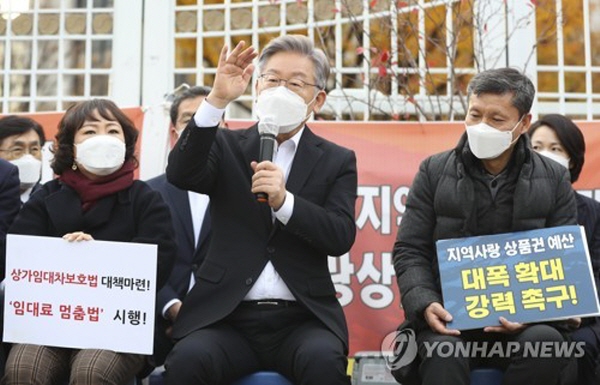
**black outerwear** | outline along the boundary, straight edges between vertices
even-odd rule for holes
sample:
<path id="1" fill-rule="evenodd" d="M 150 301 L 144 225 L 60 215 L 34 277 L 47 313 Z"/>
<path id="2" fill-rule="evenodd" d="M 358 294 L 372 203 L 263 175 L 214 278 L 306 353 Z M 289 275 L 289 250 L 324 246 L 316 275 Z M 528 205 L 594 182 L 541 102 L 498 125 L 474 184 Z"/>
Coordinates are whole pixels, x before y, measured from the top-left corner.
<path id="1" fill-rule="evenodd" d="M 212 324 L 226 317 L 239 305 L 258 277 L 269 260 L 295 297 L 348 347 L 347 325 L 328 268 L 328 255 L 338 256 L 347 252 L 354 242 L 356 231 L 354 215 L 357 186 L 356 158 L 354 152 L 339 146 L 315 135 L 306 126 L 300 139 L 286 185 L 287 190 L 293 194 L 295 199 L 293 214 L 285 226 L 277 220 L 273 221 L 270 206 L 258 202 L 251 190 L 252 171 L 250 163 L 259 157 L 259 137 L 256 125 L 246 130 L 220 130 L 216 127 L 196 127 L 193 118 L 170 155 L 167 176 L 169 181 L 178 187 L 210 195 L 212 235 L 209 250 L 204 262 L 198 271 L 196 284 L 186 298 L 174 327 L 174 337 L 179 340 L 194 331 Z"/>
<path id="2" fill-rule="evenodd" d="M 100 199 L 87 212 L 83 213 L 81 201 L 76 191 L 56 180 L 52 180 L 43 185 L 23 206 L 8 233 L 15 234 L 60 237 L 70 232 L 82 231 L 91 235 L 96 240 L 158 244 L 157 289 L 163 286 L 167 279 L 171 270 L 175 251 L 174 235 L 169 210 L 159 193 L 151 190 L 144 182 L 136 181 L 129 188 Z"/>
<path id="3" fill-rule="evenodd" d="M 208 207 L 202 223 L 197 244 L 196 245 L 188 192 L 178 188 L 168 182 L 164 173 L 154 178 L 147 181 L 148 185 L 154 190 L 160 193 L 170 209 L 171 213 L 177 246 L 177 252 L 172 271 L 164 287 L 157 293 L 156 308 L 157 321 L 156 325 L 154 347 L 154 365 L 159 366 L 163 364 L 166 356 L 172 347 L 172 342 L 166 337 L 166 328 L 171 325 L 162 315 L 163 309 L 168 302 L 174 299 L 183 300 L 189 290 L 191 275 L 195 273 L 205 257 L 210 239 L 210 214 Z"/>
<path id="4" fill-rule="evenodd" d="M 587 241 L 595 280 L 599 296 L 600 294 L 600 202 L 588 197 L 582 195 L 578 193 L 576 196 L 577 203 L 578 223 L 585 228 Z M 595 333 L 598 342 L 600 339 L 600 317 L 589 317 L 582 320 L 582 326 L 590 326 L 591 330 Z"/>
<path id="5" fill-rule="evenodd" d="M 6 243 L 6 235 L 21 206 L 20 195 L 20 186 L 18 168 L 10 162 L 0 159 L 0 254 L 4 255 Z M 5 270 L 5 261 L 0 261 L 0 280 L 4 278 Z"/>
<path id="6" fill-rule="evenodd" d="M 477 215 L 476 208 L 484 197 L 478 196 L 475 186 L 476 175 L 482 172 L 482 165 L 470 152 L 465 133 L 455 149 L 431 156 L 423 161 L 413 182 L 395 244 L 393 259 L 406 318 L 417 328 L 427 327 L 422 316 L 425 308 L 433 302 L 443 303 L 442 299 L 435 245 L 436 240 L 482 235 L 481 228 L 489 228 L 488 224 L 483 222 L 499 219 Z M 502 223 L 506 228 L 493 233 L 509 231 L 513 232 L 565 225 L 576 224 L 576 201 L 567 170 L 556 162 L 533 152 L 527 137 L 522 135 L 516 145 L 511 159 L 507 167 L 508 179 L 514 181 L 514 188 L 510 188 L 512 199 L 504 199 L 500 190 L 495 202 L 503 200 L 507 210 L 499 210 L 510 214 Z"/>

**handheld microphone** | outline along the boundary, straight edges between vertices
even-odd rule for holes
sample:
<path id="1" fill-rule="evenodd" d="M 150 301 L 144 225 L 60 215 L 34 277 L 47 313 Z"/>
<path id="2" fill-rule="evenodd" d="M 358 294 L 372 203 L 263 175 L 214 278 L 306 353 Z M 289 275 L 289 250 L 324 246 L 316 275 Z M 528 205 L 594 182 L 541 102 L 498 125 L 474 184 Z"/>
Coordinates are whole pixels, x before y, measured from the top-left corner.
<path id="1" fill-rule="evenodd" d="M 275 151 L 277 144 L 276 139 L 279 129 L 272 116 L 266 116 L 260 120 L 258 124 L 258 130 L 260 137 L 259 163 L 266 160 L 273 161 Z M 265 192 L 260 192 L 255 194 L 258 202 L 268 202 L 268 196 Z"/>

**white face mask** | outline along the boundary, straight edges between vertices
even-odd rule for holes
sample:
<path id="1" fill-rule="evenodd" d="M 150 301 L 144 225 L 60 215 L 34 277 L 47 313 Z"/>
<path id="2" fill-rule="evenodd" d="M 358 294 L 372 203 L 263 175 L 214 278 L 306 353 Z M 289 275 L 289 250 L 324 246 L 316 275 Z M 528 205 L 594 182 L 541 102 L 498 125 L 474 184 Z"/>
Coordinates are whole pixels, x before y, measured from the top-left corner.
<path id="1" fill-rule="evenodd" d="M 279 126 L 279 134 L 283 134 L 291 132 L 309 118 L 312 112 L 307 114 L 307 104 L 302 97 L 291 91 L 284 86 L 264 89 L 258 96 L 256 106 L 258 118 L 262 120 L 267 116 L 271 116 L 273 122 Z"/>
<path id="2" fill-rule="evenodd" d="M 124 162 L 126 149 L 124 142 L 114 136 L 108 135 L 96 135 L 76 145 L 76 161 L 89 172 L 99 176 L 103 176 L 111 174 L 121 168 Z"/>
<path id="3" fill-rule="evenodd" d="M 562 156 L 547 150 L 542 150 L 537 153 L 548 158 L 558 163 L 567 169 L 569 169 L 569 166 L 570 158 L 566 158 Z"/>
<path id="4" fill-rule="evenodd" d="M 20 184 L 22 188 L 26 189 L 31 187 L 37 183 L 40 179 L 42 162 L 30 154 L 26 154 L 20 158 L 9 161 L 18 167 L 19 173 Z"/>
<path id="5" fill-rule="evenodd" d="M 466 126 L 466 128 L 470 150 L 478 159 L 493 159 L 499 156 L 509 148 L 518 138 L 513 141 L 512 137 L 513 132 L 522 120 L 522 117 L 510 131 L 501 131 L 483 122 L 470 126 Z"/>

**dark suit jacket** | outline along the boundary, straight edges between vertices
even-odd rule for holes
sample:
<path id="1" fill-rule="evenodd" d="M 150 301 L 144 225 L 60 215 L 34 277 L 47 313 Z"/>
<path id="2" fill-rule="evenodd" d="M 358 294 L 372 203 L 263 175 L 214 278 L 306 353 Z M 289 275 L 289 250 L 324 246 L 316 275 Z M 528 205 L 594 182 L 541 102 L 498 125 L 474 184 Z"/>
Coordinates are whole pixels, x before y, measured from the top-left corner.
<path id="1" fill-rule="evenodd" d="M 18 173 L 18 168 L 9 162 L 0 158 L 0 254 L 4 255 L 6 243 L 6 235 L 8 230 L 19 210 L 21 206 L 20 195 L 20 183 Z M 0 263 L 0 276 L 4 278 L 5 272 L 5 264 L 2 260 Z"/>
<path id="2" fill-rule="evenodd" d="M 162 310 L 167 303 L 174 299 L 184 300 L 189 288 L 191 274 L 196 272 L 205 257 L 208 247 L 210 236 L 210 212 L 207 208 L 201 228 L 197 246 L 196 244 L 188 193 L 186 190 L 179 189 L 167 181 L 166 175 L 162 174 L 146 182 L 149 186 L 160 193 L 170 209 L 173 221 L 177 246 L 177 252 L 172 271 L 165 285 L 157 294 L 156 309 L 156 325 L 154 359 L 154 364 L 158 366 L 162 365 L 172 345 L 165 333 L 169 323 L 162 315 Z"/>
<path id="3" fill-rule="evenodd" d="M 211 200 L 211 214 L 212 236 L 206 259 L 198 271 L 196 284 L 186 298 L 174 327 L 174 338 L 180 339 L 192 332 L 221 320 L 237 307 L 255 282 L 269 259 L 297 300 L 310 311 L 347 345 L 347 327 L 328 268 L 328 255 L 338 256 L 347 252 L 354 242 L 356 231 L 354 214 L 357 189 L 356 157 L 353 151 L 346 149 L 317 136 L 306 127 L 300 140 L 285 188 L 295 195 L 293 214 L 285 227 L 279 220 L 273 223 L 270 206 L 258 202 L 251 190 L 252 170 L 249 163 L 259 157 L 259 137 L 256 125 L 246 130 L 217 130 L 217 127 L 197 128 L 193 118 L 170 154 L 167 175 L 170 182 L 181 188 L 208 194 Z"/>
<path id="4" fill-rule="evenodd" d="M 0 158 L 0 239 L 5 239 L 8 229 L 18 212 L 21 206 L 20 197 L 20 184 L 18 172 L 18 168 L 11 163 Z"/>
<path id="5" fill-rule="evenodd" d="M 577 193 L 576 195 L 577 205 L 577 223 L 585 228 L 587 241 L 595 280 L 599 296 L 600 294 L 600 202 Z M 600 317 L 589 317 L 582 320 L 582 326 L 589 326 L 596 335 L 597 340 L 600 341 Z"/>
<path id="6" fill-rule="evenodd" d="M 87 212 L 83 213 L 80 198 L 74 190 L 55 179 L 44 184 L 23 206 L 9 231 L 13 234 L 19 234 L 58 237 L 74 231 L 83 231 L 90 234 L 96 240 L 158 244 L 157 290 L 163 286 L 169 275 L 176 250 L 170 212 L 159 193 L 151 190 L 144 182 L 134 181 L 132 186 L 115 194 L 102 198 Z"/>

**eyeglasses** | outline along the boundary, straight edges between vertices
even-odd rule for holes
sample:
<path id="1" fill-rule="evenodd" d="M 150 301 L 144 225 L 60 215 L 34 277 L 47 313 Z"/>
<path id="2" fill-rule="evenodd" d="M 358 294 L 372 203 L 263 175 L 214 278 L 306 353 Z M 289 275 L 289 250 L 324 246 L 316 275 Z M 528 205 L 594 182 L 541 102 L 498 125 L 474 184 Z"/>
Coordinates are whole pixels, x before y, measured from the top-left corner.
<path id="1" fill-rule="evenodd" d="M 266 88 L 271 88 L 280 86 L 282 82 L 285 82 L 288 89 L 296 93 L 301 93 L 307 86 L 311 86 L 322 90 L 322 87 L 318 85 L 307 83 L 307 82 L 297 78 L 287 79 L 282 79 L 274 75 L 270 74 L 263 74 L 258 77 Z"/>
<path id="2" fill-rule="evenodd" d="M 37 157 L 40 155 L 41 151 L 41 146 L 33 146 L 28 148 L 19 146 L 18 147 L 14 147 L 7 149 L 0 149 L 0 152 L 7 152 L 9 155 L 10 159 L 16 159 L 21 157 L 27 154 L 31 154 L 32 156 Z"/>

